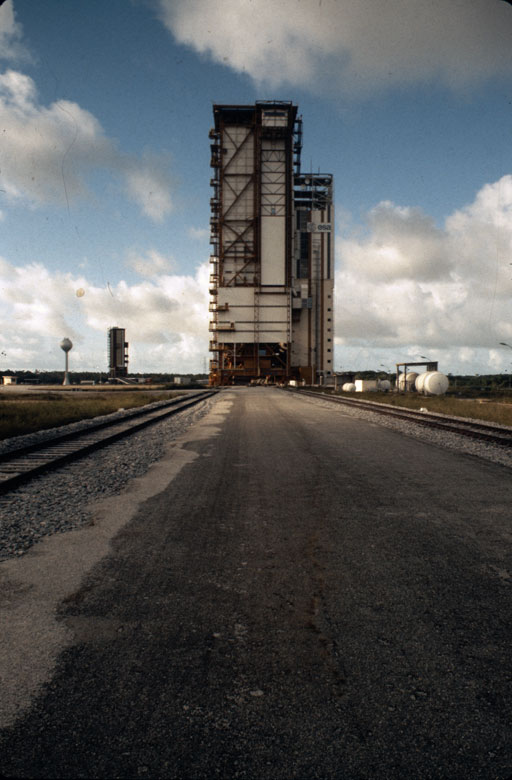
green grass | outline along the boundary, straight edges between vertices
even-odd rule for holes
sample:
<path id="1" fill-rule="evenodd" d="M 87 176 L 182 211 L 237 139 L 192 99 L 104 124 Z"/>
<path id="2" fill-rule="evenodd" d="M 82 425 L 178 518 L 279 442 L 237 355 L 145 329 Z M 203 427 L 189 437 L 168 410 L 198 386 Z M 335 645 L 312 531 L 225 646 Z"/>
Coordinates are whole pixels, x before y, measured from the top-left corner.
<path id="1" fill-rule="evenodd" d="M 143 406 L 157 401 L 171 399 L 182 394 L 178 391 L 173 392 L 151 393 L 140 391 L 118 391 L 112 392 L 104 391 L 95 393 L 93 397 L 78 397 L 68 392 L 50 392 L 46 394 L 9 392 L 0 399 L 0 440 L 87 419 L 114 412 L 121 408 L 125 409 Z"/>
<path id="2" fill-rule="evenodd" d="M 430 412 L 440 413 L 478 420 L 495 422 L 503 425 L 512 426 L 512 398 L 508 397 L 500 397 L 499 401 L 488 398 L 482 401 L 470 399 L 455 398 L 449 395 L 443 396 L 423 396 L 412 392 L 406 394 L 384 393 L 337 393 L 342 397 L 353 398 L 357 400 L 366 400 L 390 405 L 416 409 L 425 408 Z"/>

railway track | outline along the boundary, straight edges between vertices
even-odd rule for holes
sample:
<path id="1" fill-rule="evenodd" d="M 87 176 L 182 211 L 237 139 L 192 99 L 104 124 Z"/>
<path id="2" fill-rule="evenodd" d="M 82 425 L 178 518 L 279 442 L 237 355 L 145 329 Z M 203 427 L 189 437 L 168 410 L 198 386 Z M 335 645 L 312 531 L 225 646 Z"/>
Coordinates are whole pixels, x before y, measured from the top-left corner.
<path id="1" fill-rule="evenodd" d="M 407 409 L 403 407 L 394 407 L 384 404 L 363 400 L 333 396 L 326 393 L 303 390 L 290 391 L 344 405 L 360 408 L 393 418 L 408 421 L 415 424 L 448 432 L 456 433 L 477 440 L 508 447 L 512 447 L 512 429 L 483 423 L 474 420 L 457 417 L 448 417 L 444 415 Z"/>
<path id="2" fill-rule="evenodd" d="M 8 492 L 23 483 L 44 472 L 56 469 L 62 465 L 117 441 L 148 426 L 185 410 L 201 402 L 218 391 L 200 391 L 196 394 L 182 398 L 174 399 L 151 409 L 144 407 L 127 411 L 122 418 L 92 423 L 81 430 L 49 437 L 41 442 L 18 448 L 0 454 L 0 494 Z"/>

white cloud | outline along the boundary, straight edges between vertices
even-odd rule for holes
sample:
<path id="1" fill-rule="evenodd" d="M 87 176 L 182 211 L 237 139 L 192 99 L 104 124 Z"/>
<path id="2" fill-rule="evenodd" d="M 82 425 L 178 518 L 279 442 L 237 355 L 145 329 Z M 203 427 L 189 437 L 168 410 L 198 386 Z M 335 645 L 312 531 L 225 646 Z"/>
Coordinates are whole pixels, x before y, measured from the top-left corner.
<path id="1" fill-rule="evenodd" d="M 371 210 L 365 230 L 358 226 L 351 231 L 345 214 L 343 232 L 337 239 L 336 306 L 336 367 L 355 368 L 378 367 L 424 355 L 439 362 L 445 372 L 496 372 L 510 369 L 512 351 L 498 346 L 501 341 L 512 343 L 510 303 L 512 296 L 512 175 L 481 188 L 472 203 L 450 215 L 441 229 L 422 211 L 385 202 Z M 200 371 L 208 349 L 208 264 L 202 264 L 194 275 L 172 274 L 172 260 L 153 249 L 128 255 L 131 266 L 147 277 L 136 284 L 120 283 L 100 288 L 88 280 L 86 270 L 65 274 L 51 272 L 39 262 L 19 268 L 0 258 L 0 309 L 3 319 L 0 330 L 0 350 L 8 354 L 2 361 L 3 368 L 59 368 L 62 358 L 58 344 L 65 335 L 74 340 L 73 365 L 100 371 L 106 364 L 105 337 L 108 326 L 125 326 L 130 344 L 130 368 L 134 371 Z"/>
<path id="2" fill-rule="evenodd" d="M 171 270 L 175 265 L 173 258 L 167 258 L 154 249 L 150 249 L 145 253 L 141 253 L 135 250 L 130 250 L 128 253 L 127 265 L 142 276 L 149 277 L 155 276 Z"/>
<path id="3" fill-rule="evenodd" d="M 0 350 L 8 355 L 2 358 L 2 368 L 23 369 L 60 368 L 63 358 L 58 344 L 64 336 L 70 337 L 74 345 L 70 358 L 72 369 L 80 367 L 84 370 L 106 370 L 106 336 L 108 328 L 115 324 L 125 328 L 130 347 L 130 370 L 134 372 L 201 371 L 208 344 L 208 263 L 201 265 L 194 276 L 161 274 L 135 285 L 120 281 L 117 285 L 100 288 L 90 283 L 84 275 L 52 273 L 40 263 L 34 263 L 25 267 L 16 267 L 0 258 L 0 307 L 4 315 L 0 335 Z"/>
<path id="4" fill-rule="evenodd" d="M 12 0 L 7 0 L 0 8 L 0 59 L 13 60 L 30 60 L 31 56 L 22 41 L 22 27 L 16 20 Z"/>
<path id="5" fill-rule="evenodd" d="M 510 301 L 512 297 L 512 176 L 505 176 L 501 180 L 483 187 L 472 204 L 451 214 L 441 230 L 419 209 L 403 208 L 388 202 L 381 203 L 369 213 L 367 230 L 340 235 L 337 243 L 338 267 L 336 278 L 337 314 L 336 327 L 340 354 L 353 354 L 353 348 L 387 355 L 396 362 L 410 355 L 425 354 L 435 360 L 435 354 L 445 354 L 449 360 L 465 363 L 471 358 L 489 362 L 496 369 L 505 365 L 507 358 L 504 350 L 493 352 L 499 341 L 512 341 L 512 320 L 510 316 Z"/>
<path id="6" fill-rule="evenodd" d="M 198 228 L 192 227 L 188 229 L 188 234 L 192 239 L 200 241 L 205 241 L 209 240 L 210 234 L 210 230 L 207 228 Z"/>
<path id="7" fill-rule="evenodd" d="M 146 153 L 141 162 L 134 162 L 127 167 L 126 178 L 128 190 L 131 196 L 139 205 L 144 213 L 155 222 L 161 222 L 172 211 L 172 204 L 169 190 L 170 188 L 169 176 L 161 158 Z"/>
<path id="8" fill-rule="evenodd" d="M 88 195 L 88 177 L 94 170 L 105 169 L 125 182 L 127 193 L 153 221 L 161 221 L 171 208 L 168 161 L 146 153 L 139 159 L 121 153 L 113 140 L 107 137 L 97 119 L 89 112 L 72 101 L 59 100 L 47 107 L 39 103 L 35 84 L 31 78 L 13 69 L 0 74 L 0 120 L 2 148 L 2 166 L 0 172 L 0 188 L 10 200 L 24 199 L 33 205 L 50 203 L 69 204 Z"/>
<path id="9" fill-rule="evenodd" d="M 359 269 L 359 272 L 376 281 L 384 281 L 392 279 L 407 279 L 412 277 L 418 280 L 436 279 L 448 275 L 451 267 L 451 260 L 447 260 L 444 248 L 444 237 L 442 231 L 437 230 L 432 220 L 418 209 L 400 208 L 387 200 L 377 205 L 368 216 L 369 235 L 364 238 L 359 237 L 347 241 L 346 262 Z"/>
<path id="10" fill-rule="evenodd" d="M 251 76 L 256 82 L 273 87 L 292 85 L 327 89 L 332 87 L 356 94 L 392 86 L 438 81 L 452 88 L 462 88 L 498 74 L 511 74 L 512 68 L 509 52 L 512 27 L 512 9 L 499 0 L 428 0 L 382 0 L 377 4 L 372 0 L 302 0 L 223 0 L 159 0 L 159 11 L 162 20 L 178 42 L 188 45 L 215 61 Z"/>

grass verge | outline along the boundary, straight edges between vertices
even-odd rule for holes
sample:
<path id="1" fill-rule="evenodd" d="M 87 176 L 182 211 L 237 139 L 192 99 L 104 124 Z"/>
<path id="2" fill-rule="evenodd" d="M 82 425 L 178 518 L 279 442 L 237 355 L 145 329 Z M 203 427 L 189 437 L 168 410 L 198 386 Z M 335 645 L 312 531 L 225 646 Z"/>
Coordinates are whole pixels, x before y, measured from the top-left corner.
<path id="1" fill-rule="evenodd" d="M 449 396 L 422 396 L 415 393 L 399 394 L 367 393 L 337 393 L 341 397 L 345 397 L 414 409 L 426 408 L 430 412 L 484 421 L 488 421 L 512 427 L 512 404 L 506 400 L 495 401 L 491 399 L 479 400 L 454 398 Z"/>
<path id="2" fill-rule="evenodd" d="M 125 409 L 143 406 L 157 401 L 170 399 L 181 395 L 180 391 L 156 393 L 118 391 L 114 393 L 107 392 L 94 394 L 96 397 L 78 398 L 67 393 L 50 392 L 44 395 L 38 394 L 9 395 L 0 399 L 0 440 L 37 431 L 96 417 L 114 412 L 122 408 Z"/>

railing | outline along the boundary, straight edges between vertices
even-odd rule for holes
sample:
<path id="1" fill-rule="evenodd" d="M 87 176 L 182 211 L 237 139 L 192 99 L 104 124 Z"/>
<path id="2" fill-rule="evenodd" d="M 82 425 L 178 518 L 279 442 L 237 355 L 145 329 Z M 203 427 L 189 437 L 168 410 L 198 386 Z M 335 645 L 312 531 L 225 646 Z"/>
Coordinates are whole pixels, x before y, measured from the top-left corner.
<path id="1" fill-rule="evenodd" d="M 234 322 L 219 323 L 214 321 L 209 323 L 209 331 L 232 331 L 236 330 Z"/>

